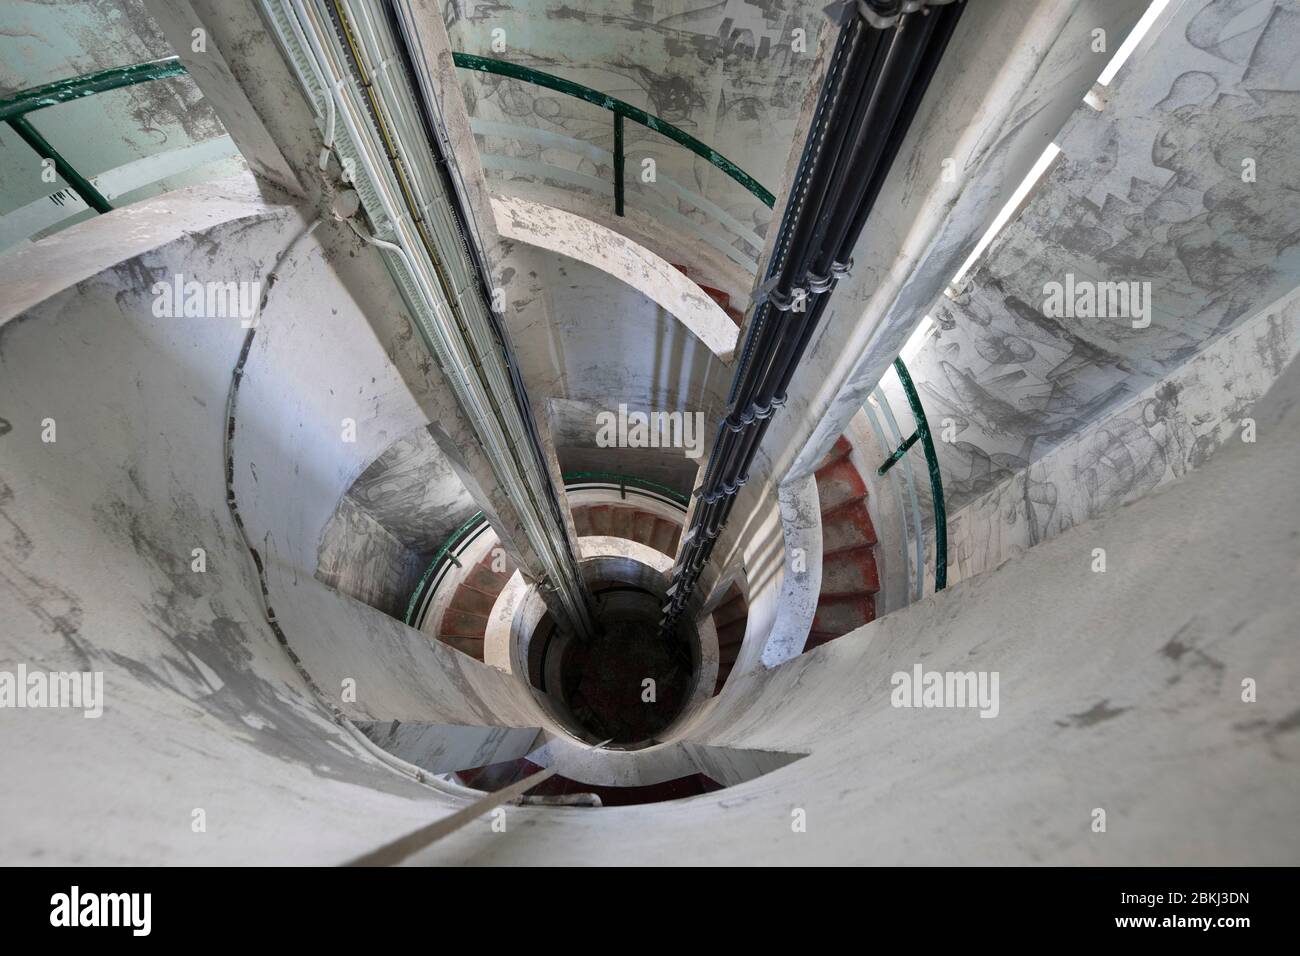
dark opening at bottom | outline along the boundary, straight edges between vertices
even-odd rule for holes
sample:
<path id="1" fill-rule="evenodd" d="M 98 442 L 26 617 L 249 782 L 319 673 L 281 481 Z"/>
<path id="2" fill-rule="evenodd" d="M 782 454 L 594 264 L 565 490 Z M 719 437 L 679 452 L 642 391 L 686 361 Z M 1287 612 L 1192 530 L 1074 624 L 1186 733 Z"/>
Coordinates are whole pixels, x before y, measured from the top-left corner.
<path id="1" fill-rule="evenodd" d="M 639 586 L 604 582 L 592 588 L 597 601 L 596 622 L 599 634 L 591 641 L 581 641 L 545 617 L 535 630 L 536 640 L 546 642 L 539 648 L 538 687 L 547 693 L 558 716 L 577 735 L 591 742 L 612 741 L 612 746 L 649 746 L 682 712 L 690 697 L 698 669 L 699 653 L 692 627 L 681 624 L 666 636 L 659 633 L 662 598 Z"/>

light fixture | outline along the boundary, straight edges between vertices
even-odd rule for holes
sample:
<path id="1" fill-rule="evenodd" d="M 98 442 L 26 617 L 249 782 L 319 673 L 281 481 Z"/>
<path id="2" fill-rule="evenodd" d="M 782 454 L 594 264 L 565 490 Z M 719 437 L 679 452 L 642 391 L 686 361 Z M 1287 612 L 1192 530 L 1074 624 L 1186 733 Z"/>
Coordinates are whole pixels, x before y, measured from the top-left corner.
<path id="1" fill-rule="evenodd" d="M 947 293 L 951 298 L 960 292 L 963 279 L 1001 230 L 1010 220 L 1033 188 L 1062 150 L 1054 143 L 1050 143 L 997 215 L 972 252 L 954 275 L 949 284 Z"/>
<path id="2" fill-rule="evenodd" d="M 1110 60 L 1097 79 L 1097 84 L 1103 87 L 1108 86 L 1168 4 L 1169 0 L 1152 0 L 1151 4 Z"/>

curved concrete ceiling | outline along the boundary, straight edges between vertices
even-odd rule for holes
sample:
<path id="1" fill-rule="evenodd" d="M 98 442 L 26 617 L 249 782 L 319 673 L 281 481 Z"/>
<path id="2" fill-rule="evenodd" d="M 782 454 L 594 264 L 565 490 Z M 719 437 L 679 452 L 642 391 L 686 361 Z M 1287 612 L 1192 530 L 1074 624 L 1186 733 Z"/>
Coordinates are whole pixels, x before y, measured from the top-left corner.
<path id="1" fill-rule="evenodd" d="M 938 329 L 908 363 L 933 424 L 954 421 L 955 438 L 937 445 L 950 508 L 973 500 L 1090 425 L 1111 416 L 1285 295 L 1300 278 L 1300 208 L 1296 188 L 1300 151 L 1300 75 L 1293 55 L 1300 41 L 1300 11 L 1262 2 L 1229 16 L 1220 4 L 1193 3 L 1168 9 L 1107 89 L 1101 111 L 1081 103 L 1058 139 L 1062 153 L 954 298 L 942 297 L 933 314 Z M 1066 288 L 1068 275 L 1080 287 L 1112 282 L 1144 290 L 1144 317 L 1049 316 L 1044 302 L 1051 282 Z M 1234 380 L 1245 381 L 1229 364 L 1220 379 L 1222 415 L 1258 396 L 1234 393 Z M 891 374 L 881 384 L 896 409 L 907 405 Z M 1148 428 L 1174 429 L 1170 413 L 1149 413 Z M 1271 361 L 1280 373 L 1286 355 Z"/>
<path id="2" fill-rule="evenodd" d="M 631 287 L 659 305 L 679 321 L 721 361 L 731 362 L 739 330 L 719 305 L 702 292 L 701 288 L 671 264 L 633 241 L 595 222 L 562 210 L 520 198 L 499 196 L 492 199 L 498 233 L 504 238 L 529 244 L 584 263 Z"/>

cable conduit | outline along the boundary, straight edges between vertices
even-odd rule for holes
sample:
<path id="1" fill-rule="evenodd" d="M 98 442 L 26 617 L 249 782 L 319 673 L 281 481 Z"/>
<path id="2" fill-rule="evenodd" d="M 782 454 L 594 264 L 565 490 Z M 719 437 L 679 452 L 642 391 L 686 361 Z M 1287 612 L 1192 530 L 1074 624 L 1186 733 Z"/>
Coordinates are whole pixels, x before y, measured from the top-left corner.
<path id="1" fill-rule="evenodd" d="M 959 4 L 880 1 L 869 10 L 861 2 L 845 17 L 798 170 L 794 196 L 785 211 L 745 351 L 733 381 L 729 411 L 721 422 L 697 496 L 698 500 L 676 564 L 660 627 L 669 629 L 684 610 L 734 506 L 775 410 L 785 403 L 790 382 L 817 329 L 838 279 L 849 271 L 853 249 L 963 7 Z M 880 16 L 893 17 L 883 29 Z"/>

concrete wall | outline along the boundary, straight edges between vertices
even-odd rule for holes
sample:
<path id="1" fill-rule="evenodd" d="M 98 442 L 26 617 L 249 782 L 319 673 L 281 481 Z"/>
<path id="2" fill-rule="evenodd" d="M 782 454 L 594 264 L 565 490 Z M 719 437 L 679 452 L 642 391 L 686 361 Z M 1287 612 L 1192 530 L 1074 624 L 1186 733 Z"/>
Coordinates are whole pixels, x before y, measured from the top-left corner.
<path id="1" fill-rule="evenodd" d="M 1241 440 L 1243 423 L 1252 419 L 1254 406 L 1300 352 L 1300 293 L 1299 289 L 1230 334 L 1102 420 L 1092 424 L 949 517 L 949 583 L 981 573 L 1067 529 L 1113 511 L 1202 466 L 1227 444 Z M 933 587 L 933 539 L 929 538 L 928 587 Z"/>
<path id="2" fill-rule="evenodd" d="M 348 494 L 340 500 L 322 534 L 316 576 L 330 587 L 399 619 L 404 617 L 410 597 L 428 563 L 428 555 L 406 548 L 397 538 L 366 511 Z"/>
<path id="3" fill-rule="evenodd" d="M 508 326 L 531 392 L 550 398 L 591 402 L 615 411 L 620 401 L 643 410 L 703 410 L 711 424 L 723 407 L 731 375 L 722 358 L 730 358 L 736 329 L 719 314 L 731 339 L 721 344 L 721 358 L 685 323 L 636 288 L 585 262 L 515 242 L 503 262 Z"/>
<path id="4" fill-rule="evenodd" d="M 359 475 L 348 490 L 347 494 L 408 548 L 423 553 L 435 551 L 450 533 L 463 524 L 476 511 L 476 504 L 426 426 L 418 427 L 394 442 Z"/>
<path id="5" fill-rule="evenodd" d="M 330 222 L 286 251 L 315 213 L 261 198 L 248 182 L 187 192 L 101 217 L 0 262 L 7 298 L 0 319 L 0 593 L 6 626 L 0 637 L 0 667 L 103 672 L 106 711 L 95 721 L 69 710 L 0 711 L 0 859 L 6 862 L 338 863 L 453 811 L 460 798 L 397 772 L 350 732 L 346 719 L 528 728 L 548 725 L 534 702 L 507 675 L 448 650 L 314 578 L 321 537 L 338 503 L 366 467 L 402 436 L 433 423 L 467 446 L 472 442 L 437 377 L 424 369 L 375 256 Z M 733 679 L 668 745 L 635 755 L 555 754 L 613 779 L 637 780 L 672 763 L 665 750 L 732 749 L 768 752 L 767 773 L 723 792 L 667 804 L 595 810 L 509 807 L 505 834 L 481 820 L 429 848 L 416 862 L 607 863 L 1299 863 L 1297 757 L 1295 568 L 1300 565 L 1300 370 L 1293 364 L 1256 408 L 1257 442 L 1227 442 L 1207 464 L 1124 508 L 1069 529 L 1005 564 L 774 668 Z M 269 280 L 276 273 L 238 392 L 232 479 L 247 538 L 266 568 L 262 580 L 226 507 L 226 398 L 245 333 L 236 320 L 155 316 L 151 284 L 172 275 Z M 999 673 L 999 713 L 890 707 L 890 675 L 921 663 L 928 669 Z M 768 476 L 746 486 L 736 548 L 779 589 L 781 544 L 774 489 Z M 1108 831 L 1092 832 L 1094 808 L 1107 810 Z M 751 615 L 779 610 L 751 593 Z M 1242 680 L 1257 681 L 1258 701 L 1243 701 Z M 206 571 L 192 571 L 193 548 L 205 548 Z M 1097 547 L 1107 550 L 1107 572 L 1092 571 Z M 263 586 L 284 643 L 267 623 Z M 46 418 L 56 421 L 57 441 L 42 441 Z M 796 810 L 806 813 L 806 833 L 791 828 Z M 206 831 L 193 830 L 194 810 L 205 810 Z M 719 775 L 740 770 L 718 757 Z"/>
<path id="6" fill-rule="evenodd" d="M 497 253 L 497 273 L 505 298 L 507 323 L 530 394 L 541 404 L 563 469 L 623 472 L 661 482 L 687 494 L 693 489 L 696 470 L 707 458 L 729 386 L 736 329 L 723 312 L 682 275 L 648 251 L 592 222 L 543 206 L 512 201 L 496 203 L 502 234 L 507 236 Z M 631 412 L 677 412 L 702 415 L 703 427 L 692 427 L 699 457 L 687 457 L 686 449 L 598 448 L 598 414 L 617 413 L 621 403 Z M 585 255 L 588 242 L 602 249 L 601 255 Z M 516 217 L 527 214 L 526 228 Z"/>
<path id="7" fill-rule="evenodd" d="M 223 452 L 227 394 L 244 335 L 238 319 L 156 317 L 150 286 L 177 273 L 205 278 L 266 277 L 274 260 L 306 223 L 292 208 L 265 204 L 247 184 L 172 196 L 101 217 L 0 262 L 10 295 L 0 329 L 1 462 L 0 604 L 6 623 L 0 643 L 3 668 L 102 671 L 106 701 L 97 721 L 70 710 L 3 710 L 0 801 L 6 809 L 0 851 L 5 862 L 238 862 L 338 862 L 386 804 L 425 814 L 451 801 L 382 765 L 331 715 L 346 676 L 358 681 L 356 718 L 391 719 L 424 710 L 430 720 L 470 725 L 508 718 L 514 693 L 494 670 L 437 647 L 375 610 L 330 590 L 313 577 L 319 533 L 339 497 L 391 434 L 408 432 L 422 413 L 334 270 L 348 249 L 308 239 L 281 267 L 247 367 L 236 439 L 238 493 L 250 539 L 268 562 L 271 603 L 291 647 L 310 665 L 331 649 L 341 671 L 318 668 L 315 689 L 266 623 L 253 564 L 227 512 Z M 324 834 L 293 833 L 285 825 L 305 805 L 319 805 Z M 137 256 L 131 246 L 171 230 L 188 237 Z M 340 418 L 358 415 L 358 442 L 341 442 Z M 195 808 L 207 812 L 207 834 L 190 829 Z M 193 571 L 193 548 L 205 549 L 206 571 Z M 55 420 L 55 442 L 40 440 L 46 418 Z M 312 389 L 298 375 L 323 371 Z M 63 274 L 73 283 L 62 291 L 52 278 Z"/>
<path id="8" fill-rule="evenodd" d="M 798 124 L 818 42 L 828 23 L 820 3 L 803 0 L 779 4 L 736 0 L 696 7 L 671 0 L 643 0 L 630 4 L 601 0 L 578 5 L 552 1 L 517 7 L 473 0 L 447 0 L 442 9 L 454 49 L 534 67 L 622 99 L 683 129 L 733 161 L 774 194 Z M 516 126 L 542 135 L 528 139 L 497 133 L 477 137 L 490 165 L 500 156 L 511 166 L 489 170 L 494 191 L 555 204 L 587 217 L 598 217 L 612 208 L 613 161 L 563 144 L 565 138 L 608 153 L 613 147 L 612 114 L 592 104 L 517 80 L 462 70 L 461 80 L 471 115 L 501 127 Z M 627 204 L 632 211 L 663 210 L 650 218 L 678 215 L 685 221 L 663 244 L 635 218 L 604 221 L 663 253 L 691 251 L 675 261 L 693 265 L 709 284 L 748 297 L 737 265 L 690 233 L 689 226 L 745 250 L 751 260 L 760 250 L 720 225 L 716 217 L 687 201 L 661 181 L 646 184 L 640 175 L 644 158 L 654 159 L 658 173 L 716 205 L 762 241 L 771 213 L 759 200 L 712 165 L 662 136 L 636 124 L 625 124 Z M 561 177 L 565 172 L 590 178 L 588 184 Z"/>
<path id="9" fill-rule="evenodd" d="M 1141 5 L 1121 0 L 1020 0 L 968 5 L 852 256 L 856 267 L 840 282 L 791 389 L 789 402 L 768 433 L 778 476 L 798 477 L 813 470 L 857 412 L 1005 202 L 1089 90 L 1108 58 L 1091 51 L 1092 30 L 1102 28 L 1112 37 L 1123 37 L 1141 15 Z M 792 152 L 787 178 L 798 159 Z"/>
<path id="10" fill-rule="evenodd" d="M 819 36 L 828 22 L 817 2 L 755 3 L 734 0 L 694 10 L 679 0 L 641 0 L 630 5 L 598 0 L 578 9 L 556 1 L 514 8 L 468 0 L 444 0 L 444 17 L 454 49 L 524 63 L 623 99 L 685 129 L 725 155 L 729 155 L 770 188 L 781 172 Z M 467 75 L 464 81 L 476 108 L 495 107 L 516 122 L 523 118 L 609 148 L 613 144 L 608 114 L 542 88 L 502 88 L 495 77 Z M 638 126 L 627 131 L 629 148 L 655 137 Z M 500 29 L 505 50 L 493 50 L 493 31 Z M 722 178 L 722 174 L 701 162 L 698 174 Z M 803 51 L 796 50 L 795 30 L 804 30 Z"/>
<path id="11" fill-rule="evenodd" d="M 180 76 L 117 90 L 47 108 L 28 117 L 36 128 L 81 173 L 89 178 L 123 165 L 179 150 L 189 150 L 195 161 L 204 160 L 194 169 L 169 175 L 149 186 L 109 198 L 119 206 L 187 185 L 232 176 L 247 166 L 226 136 L 226 129 L 191 77 Z M 80 75 L 172 56 L 173 50 L 140 0 L 120 0 L 109 4 L 78 0 L 54 4 L 17 0 L 6 5 L 0 39 L 0 97 Z M 40 157 L 6 125 L 0 128 L 0 216 L 20 208 L 62 188 L 64 201 L 82 205 L 61 178 L 52 184 L 43 180 Z M 84 209 L 67 224 L 95 215 Z"/>
<path id="12" fill-rule="evenodd" d="M 421 426 L 395 441 L 359 475 L 337 505 L 322 534 L 316 575 L 328 584 L 395 617 L 403 618 L 415 587 L 436 550 L 479 509 L 477 504 L 427 428 Z"/>
<path id="13" fill-rule="evenodd" d="M 279 269 L 239 394 L 234 484 L 250 540 L 265 557 L 270 600 L 300 670 L 264 622 L 256 577 L 224 506 L 224 400 L 244 332 L 233 322 L 154 318 L 148 288 L 155 275 L 208 268 L 258 275 L 304 225 L 300 214 L 245 199 L 240 218 L 193 224 L 194 238 L 97 274 L 6 321 L 0 331 L 5 416 L 3 586 L 12 623 L 3 636 L 5 665 L 104 671 L 108 704 L 97 722 L 65 710 L 5 710 L 0 793 L 9 820 L 0 849 L 6 861 L 339 862 L 450 811 L 454 803 L 380 765 L 331 718 L 329 704 L 356 719 L 537 727 L 536 707 L 498 671 L 442 649 L 374 610 L 328 590 L 313 578 L 315 535 L 374 451 L 418 422 L 418 405 L 385 367 L 384 351 L 359 317 L 327 322 L 297 309 L 313 288 L 346 303 L 323 261 L 339 255 L 329 235 L 302 243 Z M 1293 366 L 1255 411 L 1259 441 L 1228 445 L 1203 468 L 1111 516 L 1071 529 L 1023 556 L 779 667 L 740 677 L 685 730 L 684 744 L 808 755 L 730 790 L 678 803 L 585 812 L 511 807 L 504 836 L 481 821 L 435 845 L 420 862 L 1292 862 L 1300 856 L 1289 822 L 1297 802 L 1293 634 L 1300 618 L 1292 580 L 1300 555 L 1296 469 L 1300 464 L 1300 372 Z M 997 670 L 1001 676 L 1000 715 L 985 721 L 972 711 L 892 709 L 889 675 L 921 661 L 928 669 Z M 357 443 L 341 442 L 336 421 L 359 406 Z M 78 230 L 119 235 L 127 210 Z M 1108 573 L 1090 571 L 1093 547 L 1108 549 Z M 208 572 L 190 571 L 192 547 L 207 548 Z M 1259 681 L 1259 702 L 1242 703 L 1241 679 Z M 1094 807 L 1108 810 L 1108 833 L 1090 832 Z M 42 418 L 58 420 L 57 442 L 40 441 Z M 191 830 L 193 809 L 207 811 L 207 833 Z M 808 832 L 792 832 L 793 810 L 807 811 Z M 338 699 L 345 678 L 356 680 L 357 701 Z"/>
<path id="14" fill-rule="evenodd" d="M 1294 186 L 1300 149 L 1300 82 L 1291 53 L 1300 41 L 1300 12 L 1290 3 L 1221 4 L 1192 0 L 1171 5 L 1105 92 L 1101 111 L 1080 102 L 1056 140 L 1063 152 L 954 299 L 941 298 L 933 310 L 936 331 L 909 365 L 932 421 L 952 420 L 957 440 L 939 447 L 950 508 L 970 503 L 1089 424 L 1111 415 L 1300 283 L 1300 209 Z M 1130 317 L 1054 317 L 1045 313 L 1046 283 L 1064 283 L 1067 273 L 1084 282 L 1148 283 L 1150 326 L 1135 328 Z M 902 399 L 892 374 L 883 380 L 892 400 Z"/>

